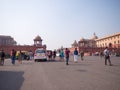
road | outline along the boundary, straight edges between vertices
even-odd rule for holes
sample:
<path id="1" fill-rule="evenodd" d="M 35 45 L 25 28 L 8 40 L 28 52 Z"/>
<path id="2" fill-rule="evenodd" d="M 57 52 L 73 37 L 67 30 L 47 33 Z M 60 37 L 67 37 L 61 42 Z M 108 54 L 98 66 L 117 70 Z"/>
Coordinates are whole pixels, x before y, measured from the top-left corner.
<path id="1" fill-rule="evenodd" d="M 68 66 L 66 66 L 65 62 L 56 60 L 57 61 L 40 62 L 28 61 L 24 61 L 22 62 L 24 63 L 20 64 L 16 61 L 16 65 L 12 65 L 10 60 L 5 60 L 5 64 L 4 66 L 0 66 L 0 90 L 120 90 L 120 57 L 113 57 L 112 55 L 111 59 L 113 66 L 108 66 L 110 65 L 105 66 L 104 63 L 104 59 L 101 59 L 97 56 L 87 56 L 83 59 L 85 60 L 81 62 L 80 57 L 78 63 L 74 63 L 73 61 L 73 57 L 70 58 L 70 61 Z"/>

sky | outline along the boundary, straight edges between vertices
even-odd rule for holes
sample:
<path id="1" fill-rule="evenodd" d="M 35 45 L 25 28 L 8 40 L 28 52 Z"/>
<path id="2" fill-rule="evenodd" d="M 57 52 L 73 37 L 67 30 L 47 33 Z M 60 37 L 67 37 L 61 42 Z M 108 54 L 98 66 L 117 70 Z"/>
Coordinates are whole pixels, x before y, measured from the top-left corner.
<path id="1" fill-rule="evenodd" d="M 119 32 L 120 32 L 120 0 L 0 0 L 0 35 L 9 35 L 14 38 L 18 45 L 31 45 L 34 43 L 33 39 L 38 35 L 43 39 L 42 43 L 44 44 L 42 45 L 46 44 L 47 48 L 52 50 L 57 49 L 62 47 L 60 46 L 67 47 L 71 47 L 71 45 L 76 39 L 77 43 L 81 38 L 85 38 L 88 39 L 92 38 L 95 32 L 99 39 L 100 38 L 104 36 L 113 34 Z"/>

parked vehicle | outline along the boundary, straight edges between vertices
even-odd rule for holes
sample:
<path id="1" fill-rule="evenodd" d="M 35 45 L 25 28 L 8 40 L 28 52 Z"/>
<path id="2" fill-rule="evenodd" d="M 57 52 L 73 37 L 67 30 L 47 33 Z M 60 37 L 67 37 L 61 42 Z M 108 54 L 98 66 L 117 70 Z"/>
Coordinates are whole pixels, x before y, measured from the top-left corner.
<path id="1" fill-rule="evenodd" d="M 47 61 L 47 57 L 46 50 L 42 48 L 39 48 L 35 50 L 34 56 L 34 60 L 35 62 L 38 61 Z"/>

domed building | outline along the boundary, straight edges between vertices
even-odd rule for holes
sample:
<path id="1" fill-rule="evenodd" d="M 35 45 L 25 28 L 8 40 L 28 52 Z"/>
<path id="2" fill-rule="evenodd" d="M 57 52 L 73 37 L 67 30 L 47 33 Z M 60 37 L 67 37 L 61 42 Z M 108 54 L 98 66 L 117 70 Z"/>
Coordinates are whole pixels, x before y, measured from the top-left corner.
<path id="1" fill-rule="evenodd" d="M 77 48 L 78 48 L 78 44 L 76 40 L 73 42 L 74 43 L 70 45 L 73 47 L 69 48 L 69 49 L 71 53 L 73 53 L 76 47 Z"/>
<path id="2" fill-rule="evenodd" d="M 96 43 L 95 40 L 98 39 L 98 38 L 95 33 L 94 33 L 91 39 L 85 39 L 82 37 L 78 43 L 78 47 L 96 47 Z"/>
<path id="3" fill-rule="evenodd" d="M 84 41 L 85 39 L 83 37 L 79 40 L 81 41 Z"/>
<path id="4" fill-rule="evenodd" d="M 78 47 L 78 44 L 76 40 L 75 40 L 73 44 L 72 43 L 72 47 Z"/>
<path id="5" fill-rule="evenodd" d="M 95 40 L 98 39 L 98 38 L 94 32 L 92 39 L 91 37 L 91 39 Z"/>
<path id="6" fill-rule="evenodd" d="M 102 51 L 106 48 L 104 47 L 108 47 L 114 52 L 112 53 L 116 52 L 119 53 L 120 51 L 119 47 L 120 49 L 120 32 L 110 35 L 105 36 L 101 38 L 98 38 L 94 32 L 93 36 L 89 39 L 86 39 L 82 37 L 78 42 L 76 45 L 76 42 L 73 43 L 71 48 L 70 49 L 72 52 L 74 49 L 74 45 L 75 47 L 78 43 L 78 47 L 77 47 L 80 53 L 81 49 L 82 50 L 87 53 L 89 53 L 89 55 L 93 55 L 91 54 L 97 52 L 95 51 L 100 52 Z"/>

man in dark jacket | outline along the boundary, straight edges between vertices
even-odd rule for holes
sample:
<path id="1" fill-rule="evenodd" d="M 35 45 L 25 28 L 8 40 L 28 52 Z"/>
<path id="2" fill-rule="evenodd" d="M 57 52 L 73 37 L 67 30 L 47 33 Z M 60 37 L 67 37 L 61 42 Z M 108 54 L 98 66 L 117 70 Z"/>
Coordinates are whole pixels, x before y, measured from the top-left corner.
<path id="1" fill-rule="evenodd" d="M 65 53 L 66 61 L 66 65 L 70 65 L 68 64 L 69 60 L 69 56 L 70 50 L 69 52 L 68 48 L 66 48 Z"/>
<path id="2" fill-rule="evenodd" d="M 4 65 L 5 54 L 3 49 L 0 56 L 1 60 L 1 65 Z"/>

